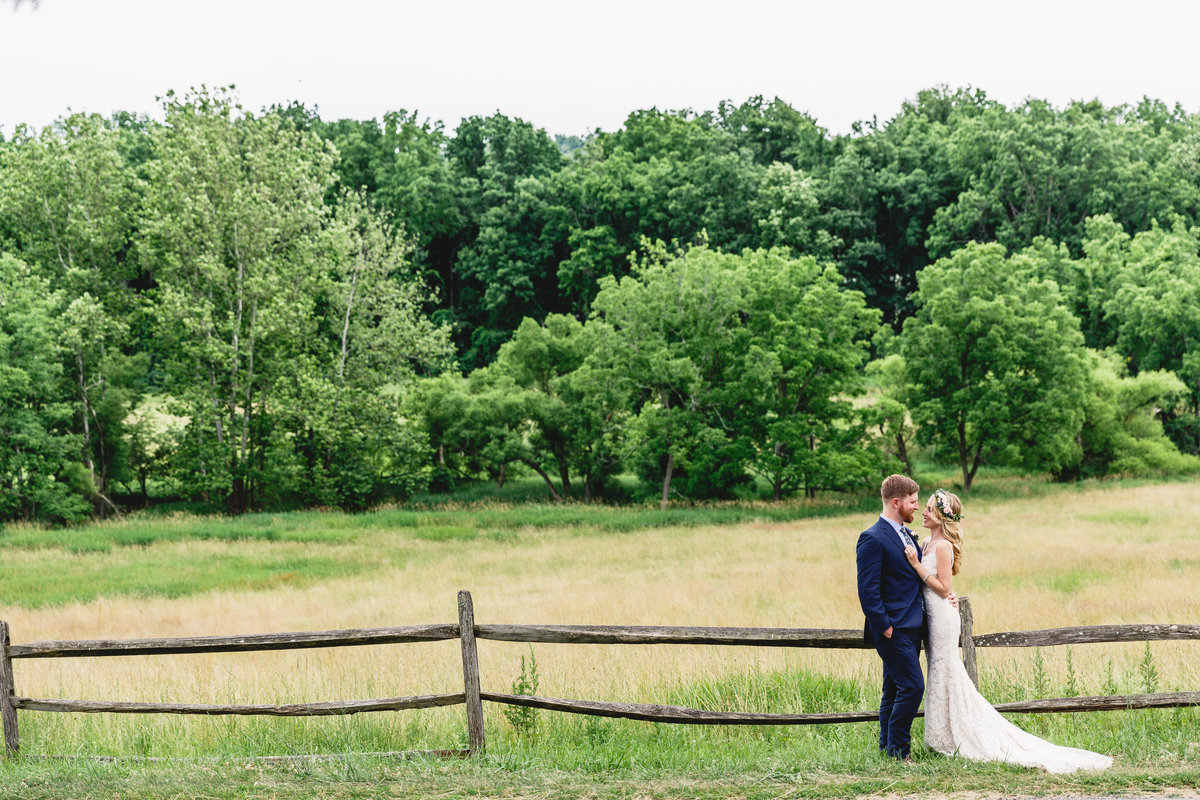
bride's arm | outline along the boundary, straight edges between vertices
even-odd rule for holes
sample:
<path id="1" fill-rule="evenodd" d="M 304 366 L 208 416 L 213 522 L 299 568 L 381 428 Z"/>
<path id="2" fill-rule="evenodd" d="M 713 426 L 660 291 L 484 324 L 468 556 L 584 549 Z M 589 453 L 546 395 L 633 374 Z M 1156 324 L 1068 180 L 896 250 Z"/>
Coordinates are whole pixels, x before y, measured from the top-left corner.
<path id="1" fill-rule="evenodd" d="M 952 572 L 953 550 L 949 542 L 938 541 L 935 546 L 935 556 L 937 563 L 936 575 L 921 566 L 918 572 L 924 583 L 942 598 L 949 598 L 953 596 L 952 585 Z"/>
<path id="2" fill-rule="evenodd" d="M 915 549 L 910 546 L 905 549 L 905 555 L 910 565 L 925 584 L 935 591 L 942 599 L 948 599 L 954 608 L 958 608 L 958 601 L 952 590 L 952 567 L 953 551 L 948 542 L 938 542 L 935 546 L 935 556 L 937 560 L 937 574 L 947 576 L 943 582 L 934 573 L 921 564 Z"/>

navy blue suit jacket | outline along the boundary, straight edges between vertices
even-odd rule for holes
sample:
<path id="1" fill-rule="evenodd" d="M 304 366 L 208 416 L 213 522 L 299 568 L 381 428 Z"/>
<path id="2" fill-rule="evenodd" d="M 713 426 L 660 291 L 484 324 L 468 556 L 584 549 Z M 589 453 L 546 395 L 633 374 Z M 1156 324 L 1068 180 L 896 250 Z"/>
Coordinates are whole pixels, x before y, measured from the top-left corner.
<path id="1" fill-rule="evenodd" d="M 908 563 L 899 536 L 889 522 L 880 517 L 875 525 L 860 534 L 856 549 L 858 593 L 865 620 L 864 635 L 868 642 L 875 643 L 889 627 L 916 629 L 923 627 L 924 619 L 922 584 L 916 572 Z M 916 548 L 916 539 L 910 536 Z"/>

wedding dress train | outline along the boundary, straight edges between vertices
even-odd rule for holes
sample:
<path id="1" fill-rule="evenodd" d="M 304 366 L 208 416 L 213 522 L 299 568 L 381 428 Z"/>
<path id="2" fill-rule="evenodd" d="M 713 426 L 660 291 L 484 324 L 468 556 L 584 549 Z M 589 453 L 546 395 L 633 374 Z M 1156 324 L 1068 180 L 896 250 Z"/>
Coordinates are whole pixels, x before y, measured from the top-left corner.
<path id="1" fill-rule="evenodd" d="M 1007 720 L 976 690 L 959 657 L 960 620 L 958 611 L 931 589 L 925 588 L 925 606 L 929 632 L 925 702 L 925 743 L 931 748 L 947 756 L 957 755 L 973 760 L 1006 762 L 1028 767 L 1040 767 L 1052 773 L 1067 773 L 1082 769 L 1100 770 L 1111 766 L 1112 758 L 1094 752 L 1055 745 L 1022 730 Z M 936 557 L 931 549 L 921 564 L 936 574 Z"/>

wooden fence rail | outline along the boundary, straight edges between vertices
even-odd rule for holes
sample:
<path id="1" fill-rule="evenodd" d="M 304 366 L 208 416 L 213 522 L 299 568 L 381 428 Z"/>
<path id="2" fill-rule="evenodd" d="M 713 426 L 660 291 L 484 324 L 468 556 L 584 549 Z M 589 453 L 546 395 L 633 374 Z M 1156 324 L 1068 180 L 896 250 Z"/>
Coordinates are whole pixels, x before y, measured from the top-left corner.
<path id="1" fill-rule="evenodd" d="M 864 640 L 862 630 L 719 627 L 560 625 L 493 625 L 476 625 L 475 638 L 501 641 L 576 644 L 676 644 L 863 649 L 871 647 Z"/>
<path id="2" fill-rule="evenodd" d="M 876 721 L 877 711 L 789 713 L 721 712 L 667 705 L 608 702 L 482 692 L 476 640 L 570 644 L 663 644 L 868 649 L 860 629 L 831 629 L 652 626 L 476 624 L 470 592 L 458 592 L 458 624 L 431 624 L 383 628 L 230 636 L 34 642 L 10 645 L 8 623 L 0 620 L 0 711 L 7 757 L 19 754 L 18 711 L 147 714 L 325 716 L 465 705 L 469 749 L 431 752 L 455 756 L 481 753 L 485 745 L 483 701 L 578 714 L 679 724 L 798 725 Z M 459 639 L 463 670 L 463 691 L 455 693 L 328 702 L 254 705 L 154 703 L 29 698 L 16 695 L 12 663 L 14 659 L 242 652 L 423 642 Z M 973 635 L 973 614 L 968 597 L 960 598 L 964 666 L 977 684 L 976 647 L 1029 647 L 1143 641 L 1200 640 L 1200 625 L 1142 624 L 1091 626 Z M 1163 693 L 1042 699 L 994 705 L 997 710 L 1010 713 L 1047 713 L 1200 706 L 1200 692 Z"/>
<path id="3" fill-rule="evenodd" d="M 238 652 L 339 647 L 447 640 L 460 637 L 457 624 L 429 624 L 404 627 L 262 634 L 241 636 L 216 636 L 114 640 L 46 641 L 9 646 L 10 658 L 89 657 Z"/>

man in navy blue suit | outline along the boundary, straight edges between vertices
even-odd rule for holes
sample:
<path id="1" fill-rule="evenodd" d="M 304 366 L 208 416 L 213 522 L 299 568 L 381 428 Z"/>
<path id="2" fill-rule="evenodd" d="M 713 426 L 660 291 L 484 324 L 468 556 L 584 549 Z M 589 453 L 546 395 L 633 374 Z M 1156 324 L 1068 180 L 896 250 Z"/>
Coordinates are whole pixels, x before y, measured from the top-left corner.
<path id="1" fill-rule="evenodd" d="M 908 527 L 919 507 L 919 485 L 907 476 L 895 474 L 884 479 L 881 489 L 883 507 L 879 520 L 859 536 L 856 549 L 858 593 L 865 620 L 864 636 L 867 642 L 874 646 L 883 663 L 883 682 L 879 716 L 881 753 L 910 762 L 910 729 L 924 693 L 924 680 L 919 661 L 924 622 L 922 582 L 903 554 L 907 546 L 917 547 L 917 540 Z"/>

